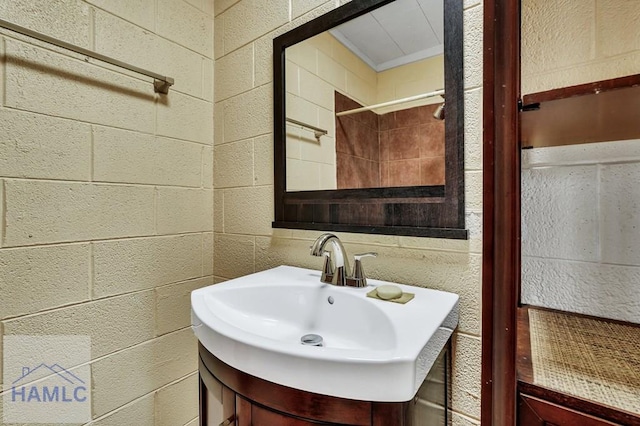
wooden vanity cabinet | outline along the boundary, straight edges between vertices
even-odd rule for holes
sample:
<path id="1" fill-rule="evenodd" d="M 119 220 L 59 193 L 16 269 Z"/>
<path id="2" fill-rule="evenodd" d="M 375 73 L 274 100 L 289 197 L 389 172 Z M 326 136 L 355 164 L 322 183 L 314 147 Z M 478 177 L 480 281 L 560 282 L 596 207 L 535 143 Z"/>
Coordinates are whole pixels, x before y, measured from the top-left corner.
<path id="1" fill-rule="evenodd" d="M 272 383 L 245 373 L 227 365 L 214 356 L 199 344 L 200 401 L 200 426 L 309 426 L 330 425 L 371 426 L 412 426 L 414 401 L 395 403 L 374 402 L 351 400 L 307 392 Z"/>
<path id="2" fill-rule="evenodd" d="M 240 421 L 239 425 L 267 426 L 270 425 L 303 426 L 310 426 L 319 424 L 315 423 L 306 420 L 288 416 L 286 415 L 257 406 L 252 406 L 249 415 L 249 420 L 246 416 L 240 415 Z M 328 425 L 328 423 L 319 423 L 324 424 Z"/>

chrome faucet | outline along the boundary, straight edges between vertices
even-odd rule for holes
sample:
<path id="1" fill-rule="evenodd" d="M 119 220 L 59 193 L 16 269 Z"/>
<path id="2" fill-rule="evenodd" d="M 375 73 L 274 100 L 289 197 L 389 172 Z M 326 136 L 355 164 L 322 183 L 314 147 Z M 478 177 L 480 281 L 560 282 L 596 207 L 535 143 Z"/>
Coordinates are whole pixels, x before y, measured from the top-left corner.
<path id="1" fill-rule="evenodd" d="M 378 253 L 364 253 L 355 255 L 355 265 L 353 271 L 350 270 L 349 261 L 344 247 L 339 239 L 336 235 L 329 233 L 325 233 L 316 239 L 311 248 L 311 255 L 320 257 L 324 255 L 324 262 L 321 279 L 322 282 L 329 283 L 340 286 L 364 287 L 367 285 L 366 278 L 361 261 L 362 257 L 376 257 Z M 331 245 L 332 251 L 328 252 L 325 248 L 327 244 Z"/>

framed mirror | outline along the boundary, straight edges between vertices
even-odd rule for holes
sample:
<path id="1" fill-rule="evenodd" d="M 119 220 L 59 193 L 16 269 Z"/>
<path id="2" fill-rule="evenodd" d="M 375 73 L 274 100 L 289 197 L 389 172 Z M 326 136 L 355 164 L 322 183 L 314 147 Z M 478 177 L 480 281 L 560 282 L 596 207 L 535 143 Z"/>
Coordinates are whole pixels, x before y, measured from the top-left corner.
<path id="1" fill-rule="evenodd" d="M 274 117 L 275 227 L 467 239 L 464 211 L 463 64 L 463 16 L 461 0 L 361 0 L 348 3 L 274 39 Z"/>

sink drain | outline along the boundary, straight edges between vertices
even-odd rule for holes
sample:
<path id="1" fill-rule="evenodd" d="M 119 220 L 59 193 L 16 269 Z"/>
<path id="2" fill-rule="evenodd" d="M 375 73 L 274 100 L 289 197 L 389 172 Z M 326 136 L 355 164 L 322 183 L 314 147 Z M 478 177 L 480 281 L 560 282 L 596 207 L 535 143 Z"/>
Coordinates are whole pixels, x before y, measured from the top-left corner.
<path id="1" fill-rule="evenodd" d="M 301 337 L 301 342 L 303 345 L 316 346 L 323 346 L 323 340 L 322 336 L 315 334 L 308 334 Z"/>

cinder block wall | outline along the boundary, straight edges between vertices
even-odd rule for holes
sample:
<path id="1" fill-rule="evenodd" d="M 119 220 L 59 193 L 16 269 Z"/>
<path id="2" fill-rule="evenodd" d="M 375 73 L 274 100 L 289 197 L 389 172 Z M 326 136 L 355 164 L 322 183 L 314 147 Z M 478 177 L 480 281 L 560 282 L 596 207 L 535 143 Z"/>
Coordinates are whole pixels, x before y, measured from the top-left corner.
<path id="1" fill-rule="evenodd" d="M 4 30 L 0 31 L 0 225 L 0 317 L 2 334 L 86 334 L 92 338 L 92 413 L 97 425 L 173 425 L 196 424 L 197 410 L 196 341 L 189 327 L 189 291 L 213 282 L 213 2 L 209 0 L 73 0 L 49 1 L 0 1 L 1 18 L 176 79 L 168 96 L 155 95 L 149 78 L 83 57 Z M 15 379 L 4 371 L 4 385 Z"/>
<path id="2" fill-rule="evenodd" d="M 523 152 L 522 249 L 523 259 L 522 298 L 525 303 L 640 323 L 640 295 L 636 289 L 640 270 L 640 228 L 637 224 L 640 213 L 640 194 L 636 183 L 640 176 L 640 141 L 632 141 L 540 148 Z M 522 34 L 522 88 L 524 94 L 635 74 L 640 70 L 640 35 L 636 29 L 640 13 L 640 2 L 607 0 L 580 2 L 569 0 L 550 3 L 542 0 L 524 0 L 523 5 Z"/>
<path id="3" fill-rule="evenodd" d="M 558 0 L 551 2 L 540 0 L 522 0 L 522 93 L 525 94 L 629 75 L 637 74 L 640 61 L 640 35 L 637 30 L 637 23 L 640 18 L 640 5 L 635 1 L 601 0 L 578 1 L 572 0 Z"/>
<path id="4" fill-rule="evenodd" d="M 215 0 L 215 95 L 224 93 L 224 97 L 216 98 L 214 136 L 215 177 L 214 182 L 214 269 L 217 282 L 284 264 L 319 269 L 322 260 L 309 256 L 309 245 L 321 233 L 308 231 L 275 230 L 270 227 L 273 219 L 272 54 L 272 38 L 332 9 L 344 1 L 309 0 L 305 1 L 271 0 Z M 477 424 L 480 415 L 481 323 L 481 254 L 482 174 L 481 170 L 482 28 L 483 10 L 480 0 L 465 0 L 465 27 L 465 168 L 467 225 L 471 232 L 471 240 L 463 241 L 339 233 L 349 253 L 374 250 L 379 252 L 379 258 L 368 260 L 365 266 L 371 277 L 457 292 L 461 297 L 461 316 L 459 329 L 454 338 L 452 417 L 455 425 Z M 427 404 L 420 402 L 427 412 Z"/>

